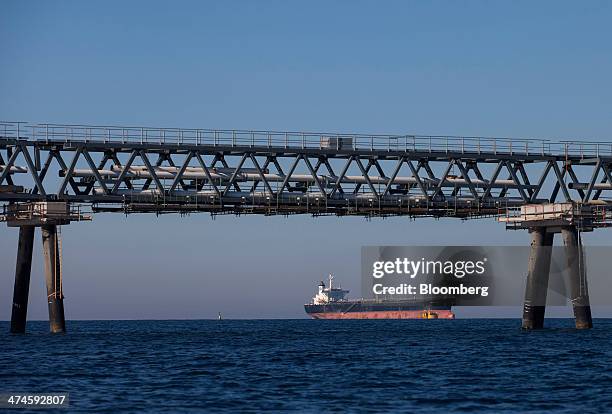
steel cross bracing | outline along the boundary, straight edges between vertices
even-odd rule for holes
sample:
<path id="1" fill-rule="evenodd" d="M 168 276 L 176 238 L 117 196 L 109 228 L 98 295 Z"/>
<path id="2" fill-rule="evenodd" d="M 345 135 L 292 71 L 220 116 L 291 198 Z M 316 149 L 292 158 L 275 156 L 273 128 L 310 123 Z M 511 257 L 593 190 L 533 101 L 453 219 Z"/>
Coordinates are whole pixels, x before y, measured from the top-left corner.
<path id="1" fill-rule="evenodd" d="M 282 214 L 298 213 L 379 216 L 390 215 L 476 217 L 505 214 L 507 209 L 533 204 L 568 201 L 606 206 L 612 194 L 612 143 L 602 143 L 473 137 L 442 137 L 407 135 L 379 135 L 143 128 L 12 123 L 4 122 L 0 124 L 0 203 L 5 205 L 39 201 L 66 201 L 72 204 L 88 204 L 95 211 L 148 212 L 188 212 Z"/>

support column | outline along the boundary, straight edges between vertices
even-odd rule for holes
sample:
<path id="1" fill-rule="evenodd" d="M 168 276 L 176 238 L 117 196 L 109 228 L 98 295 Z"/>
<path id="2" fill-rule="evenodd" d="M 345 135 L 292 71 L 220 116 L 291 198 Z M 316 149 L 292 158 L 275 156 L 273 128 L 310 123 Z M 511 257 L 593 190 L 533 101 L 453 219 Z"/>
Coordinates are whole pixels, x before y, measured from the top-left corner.
<path id="1" fill-rule="evenodd" d="M 535 227 L 530 229 L 531 237 L 531 246 L 523 312 L 522 329 L 539 329 L 543 328 L 551 260 L 551 256 L 554 234 L 547 232 L 545 227 Z"/>
<path id="2" fill-rule="evenodd" d="M 11 322 L 10 333 L 25 333 L 29 292 L 31 269 L 33 246 L 33 242 L 35 230 L 35 226 L 21 226 L 19 232 L 19 236 L 14 288 L 11 318 Z"/>
<path id="3" fill-rule="evenodd" d="M 48 301 L 48 306 L 50 329 L 51 333 L 65 333 L 65 323 L 61 271 L 61 258 L 59 252 L 59 248 L 56 225 L 42 225 L 42 236 Z"/>
<path id="4" fill-rule="evenodd" d="M 575 225 L 562 228 L 562 234 L 564 242 L 567 261 L 567 266 L 569 273 L 571 300 L 575 318 L 575 324 L 577 329 L 588 329 L 592 328 L 592 320 L 589 297 L 585 262 L 584 257 L 581 238 Z"/>

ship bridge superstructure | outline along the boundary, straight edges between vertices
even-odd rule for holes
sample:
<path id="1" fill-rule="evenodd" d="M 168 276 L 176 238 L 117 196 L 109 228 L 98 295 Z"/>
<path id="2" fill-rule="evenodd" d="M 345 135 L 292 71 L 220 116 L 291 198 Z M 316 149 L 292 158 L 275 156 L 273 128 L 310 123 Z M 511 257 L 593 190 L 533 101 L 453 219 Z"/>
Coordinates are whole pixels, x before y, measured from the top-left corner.
<path id="1" fill-rule="evenodd" d="M 334 276 L 331 273 L 328 278 L 328 284 L 327 288 L 325 284 L 322 280 L 318 286 L 318 291 L 313 300 L 313 304 L 317 305 L 330 303 L 335 302 L 344 301 L 346 296 L 349 292 L 349 290 L 345 290 L 338 286 L 333 285 Z"/>

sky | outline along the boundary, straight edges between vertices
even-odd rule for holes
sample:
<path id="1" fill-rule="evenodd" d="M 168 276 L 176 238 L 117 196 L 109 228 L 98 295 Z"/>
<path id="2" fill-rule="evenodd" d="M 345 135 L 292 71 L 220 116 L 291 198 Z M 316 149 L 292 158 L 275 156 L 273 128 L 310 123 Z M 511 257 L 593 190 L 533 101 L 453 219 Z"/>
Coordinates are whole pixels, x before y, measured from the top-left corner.
<path id="1" fill-rule="evenodd" d="M 0 119 L 12 121 L 238 129 L 264 129 L 376 133 L 406 133 L 526 137 L 612 141 L 612 25 L 612 4 L 608 2 L 525 1 L 503 2 L 475 1 L 250 1 L 215 2 L 95 1 L 87 2 L 7 1 L 0 2 Z M 365 245 L 528 245 L 528 233 L 507 231 L 493 220 L 470 221 L 396 218 L 366 220 L 362 218 L 222 216 L 214 219 L 207 215 L 167 216 L 100 214 L 91 222 L 62 227 L 65 303 L 67 319 L 212 318 L 220 311 L 227 318 L 305 317 L 302 306 L 314 294 L 317 282 L 332 272 L 355 296 L 359 296 L 360 248 Z M 18 230 L 0 227 L 0 319 L 9 319 Z M 37 232 L 30 296 L 29 319 L 47 319 L 40 237 Z M 584 236 L 587 244 L 611 245 L 612 233 L 602 231 Z M 478 314 L 472 310 L 462 310 L 464 315 Z"/>

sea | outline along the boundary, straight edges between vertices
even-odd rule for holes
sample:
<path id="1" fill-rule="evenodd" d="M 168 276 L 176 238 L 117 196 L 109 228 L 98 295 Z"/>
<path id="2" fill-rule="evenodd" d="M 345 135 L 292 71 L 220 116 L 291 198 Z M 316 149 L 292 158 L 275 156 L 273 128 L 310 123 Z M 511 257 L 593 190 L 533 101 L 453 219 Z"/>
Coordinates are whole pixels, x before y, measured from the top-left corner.
<path id="1" fill-rule="evenodd" d="M 475 413 L 612 413 L 612 319 L 595 319 L 593 330 L 576 331 L 570 319 L 548 319 L 546 329 L 528 332 L 521 330 L 519 319 L 458 319 L 458 320 L 214 320 L 67 321 L 67 334 L 52 335 L 48 333 L 48 323 L 43 321 L 28 322 L 28 334 L 10 335 L 8 322 L 0 322 L 0 393 L 69 393 L 69 406 L 53 412 L 216 413 L 254 413 L 258 412 L 353 413 Z M 29 412 L 22 408 L 10 412 Z"/>

